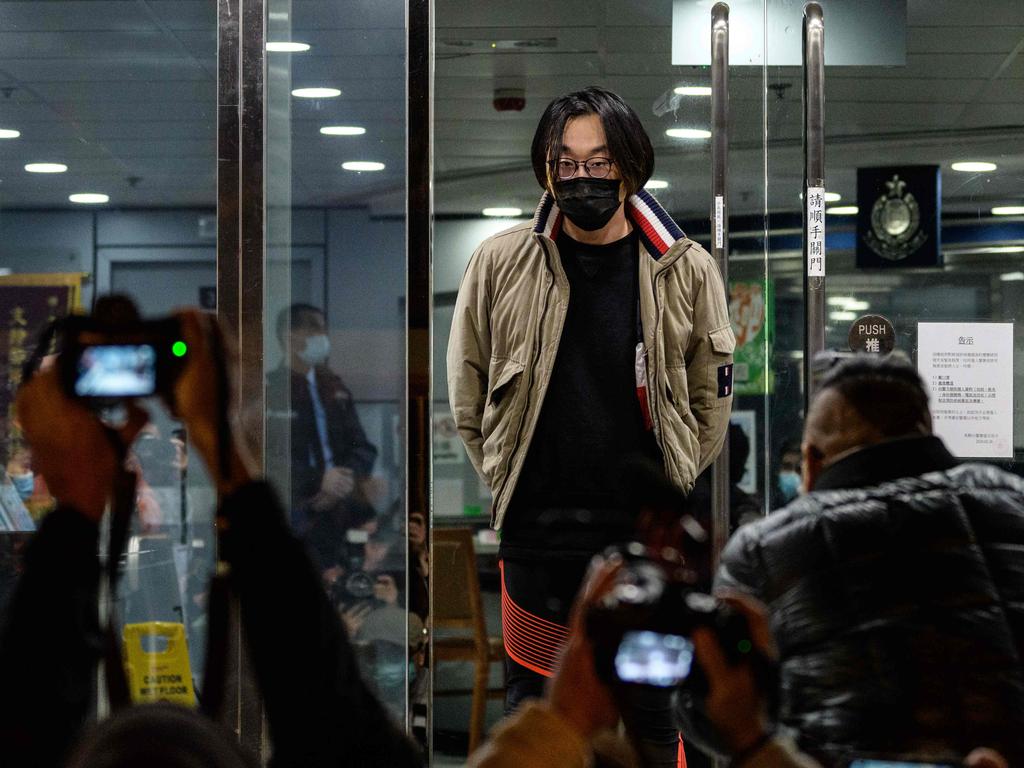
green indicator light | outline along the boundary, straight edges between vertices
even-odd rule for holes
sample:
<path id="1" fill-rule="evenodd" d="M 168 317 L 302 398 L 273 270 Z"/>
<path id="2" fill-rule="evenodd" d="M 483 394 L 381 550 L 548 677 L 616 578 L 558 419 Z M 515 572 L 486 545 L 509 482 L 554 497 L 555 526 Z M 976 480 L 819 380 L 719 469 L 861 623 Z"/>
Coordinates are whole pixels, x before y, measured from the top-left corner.
<path id="1" fill-rule="evenodd" d="M 738 644 L 738 650 L 744 654 L 749 653 L 752 649 L 752 644 L 749 640 L 743 639 Z"/>
<path id="2" fill-rule="evenodd" d="M 183 341 L 175 341 L 172 346 L 172 354 L 176 357 L 180 358 L 185 356 L 187 352 L 187 344 Z"/>

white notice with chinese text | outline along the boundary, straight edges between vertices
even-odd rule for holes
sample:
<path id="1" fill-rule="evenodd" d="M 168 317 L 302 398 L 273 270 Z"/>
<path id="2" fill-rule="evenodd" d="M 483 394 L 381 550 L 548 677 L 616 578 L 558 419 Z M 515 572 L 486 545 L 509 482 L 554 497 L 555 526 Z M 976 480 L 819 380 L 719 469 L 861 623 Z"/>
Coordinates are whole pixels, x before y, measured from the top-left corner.
<path id="1" fill-rule="evenodd" d="M 807 275 L 811 277 L 825 277 L 825 190 L 821 187 L 807 187 L 806 192 L 806 206 L 807 214 L 805 235 L 807 247 Z"/>
<path id="2" fill-rule="evenodd" d="M 929 389 L 934 433 L 942 438 L 954 456 L 966 458 L 1013 458 L 1013 323 L 918 323 L 918 369 Z"/>

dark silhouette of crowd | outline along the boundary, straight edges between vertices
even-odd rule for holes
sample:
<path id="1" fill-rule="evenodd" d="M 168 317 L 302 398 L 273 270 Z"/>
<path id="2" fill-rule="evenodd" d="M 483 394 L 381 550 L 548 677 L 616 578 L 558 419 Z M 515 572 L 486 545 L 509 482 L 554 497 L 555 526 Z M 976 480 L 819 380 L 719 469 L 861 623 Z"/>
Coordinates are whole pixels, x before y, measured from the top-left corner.
<path id="1" fill-rule="evenodd" d="M 1024 763 L 1024 481 L 989 464 L 959 463 L 932 432 L 927 392 L 914 367 L 900 356 L 847 358 L 823 376 L 810 408 L 800 449 L 802 494 L 768 517 L 745 516 L 719 560 L 712 585 L 719 604 L 741 618 L 749 640 L 743 659 L 724 646 L 723 635 L 705 625 L 688 632 L 704 686 L 675 697 L 674 711 L 686 742 L 744 767 L 849 765 L 868 759 L 995 768 Z M 313 551 L 295 534 L 295 507 L 287 508 L 259 476 L 231 427 L 225 429 L 218 387 L 220 332 L 212 318 L 189 312 L 178 315 L 191 354 L 170 399 L 218 488 L 219 570 L 234 597 L 266 713 L 273 766 L 415 766 L 424 763 L 419 748 L 403 733 L 360 672 L 350 633 L 395 633 L 406 608 L 397 605 L 400 576 L 410 564 L 424 585 L 407 602 L 426 619 L 426 520 L 416 518 L 410 555 L 398 531 L 378 525 L 355 505 L 339 510 L 333 498 L 311 502 L 301 523 L 361 532 L 330 552 Z M 199 711 L 165 703 L 121 708 L 97 724 L 92 723 L 98 664 L 110 654 L 110 631 L 96 612 L 105 569 L 97 555 L 102 520 L 126 452 L 148 418 L 130 402 L 116 431 L 63 390 L 55 369 L 38 371 L 20 390 L 16 410 L 36 467 L 59 502 L 29 544 L 0 643 L 0 752 L 5 767 L 255 766 L 232 732 Z M 643 765 L 633 748 L 629 720 L 622 730 L 624 688 L 597 671 L 590 618 L 626 565 L 621 554 L 596 558 L 573 610 L 566 648 L 542 698 L 524 701 L 469 760 L 476 767 Z M 355 562 L 371 579 L 363 586 L 379 603 L 395 606 L 395 616 L 342 612 L 324 585 L 326 571 Z M 732 434 L 733 445 L 742 453 L 742 434 Z"/>

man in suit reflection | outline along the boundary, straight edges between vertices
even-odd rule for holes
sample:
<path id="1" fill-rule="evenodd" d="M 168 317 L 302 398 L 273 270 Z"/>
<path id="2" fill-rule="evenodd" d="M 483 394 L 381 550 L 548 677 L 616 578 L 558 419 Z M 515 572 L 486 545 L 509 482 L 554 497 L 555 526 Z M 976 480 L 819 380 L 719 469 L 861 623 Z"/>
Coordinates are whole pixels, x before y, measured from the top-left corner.
<path id="1" fill-rule="evenodd" d="M 352 395 L 339 375 L 328 368 L 330 345 L 323 311 L 310 304 L 293 304 L 278 315 L 277 337 L 285 358 L 280 367 L 269 374 L 267 384 L 267 441 L 268 467 L 271 473 L 290 467 L 290 510 L 292 525 L 298 535 L 306 537 L 336 516 L 348 518 L 352 506 L 366 505 L 360 485 L 370 476 L 378 451 L 367 438 L 356 411 Z M 329 568 L 331 563 L 321 562 L 322 567 Z"/>

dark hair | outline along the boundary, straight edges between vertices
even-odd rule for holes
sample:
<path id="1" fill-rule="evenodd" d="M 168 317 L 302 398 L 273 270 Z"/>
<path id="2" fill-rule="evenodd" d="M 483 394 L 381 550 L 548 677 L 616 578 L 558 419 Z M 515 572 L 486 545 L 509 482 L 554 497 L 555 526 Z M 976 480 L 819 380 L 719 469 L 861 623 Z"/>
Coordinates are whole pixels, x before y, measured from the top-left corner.
<path id="1" fill-rule="evenodd" d="M 242 751 L 235 738 L 219 725 L 194 710 L 167 703 L 156 703 L 130 707 L 98 725 L 86 735 L 67 764 L 69 768 L 132 768 L 143 765 L 152 768 L 254 768 L 257 764 Z"/>
<path id="2" fill-rule="evenodd" d="M 636 112 L 617 95 L 603 88 L 593 86 L 558 98 L 550 103 L 542 115 L 532 142 L 531 155 L 535 175 L 542 188 L 547 189 L 552 178 L 550 160 L 561 156 L 563 135 L 567 123 L 574 118 L 592 114 L 599 116 L 606 135 L 609 152 L 615 163 L 628 196 L 638 192 L 651 177 L 654 167 L 654 154 L 650 140 Z"/>
<path id="3" fill-rule="evenodd" d="M 280 311 L 277 318 L 276 329 L 277 336 L 279 340 L 283 340 L 286 331 L 300 327 L 304 316 L 313 313 L 324 317 L 324 311 L 320 308 L 314 305 L 306 303 L 295 303 Z"/>
<path id="4" fill-rule="evenodd" d="M 819 384 L 819 393 L 831 389 L 839 393 L 863 420 L 875 428 L 885 437 L 897 437 L 918 432 L 931 424 L 927 393 L 924 383 L 914 366 L 902 354 L 878 355 L 861 354 L 844 359 L 825 373 Z"/>

